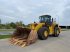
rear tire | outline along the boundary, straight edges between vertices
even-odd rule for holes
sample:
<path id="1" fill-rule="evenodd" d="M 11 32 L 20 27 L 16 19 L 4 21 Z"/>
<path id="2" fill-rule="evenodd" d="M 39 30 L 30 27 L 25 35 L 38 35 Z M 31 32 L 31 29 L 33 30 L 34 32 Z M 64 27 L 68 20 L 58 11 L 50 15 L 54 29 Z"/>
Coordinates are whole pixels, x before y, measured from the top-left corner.
<path id="1" fill-rule="evenodd" d="M 49 29 L 47 27 L 43 27 L 39 29 L 38 33 L 38 37 L 39 39 L 44 40 L 48 38 L 49 33 Z"/>
<path id="2" fill-rule="evenodd" d="M 57 37 L 58 37 L 60 32 L 58 27 L 55 27 L 54 30 L 54 35 L 52 36 Z"/>

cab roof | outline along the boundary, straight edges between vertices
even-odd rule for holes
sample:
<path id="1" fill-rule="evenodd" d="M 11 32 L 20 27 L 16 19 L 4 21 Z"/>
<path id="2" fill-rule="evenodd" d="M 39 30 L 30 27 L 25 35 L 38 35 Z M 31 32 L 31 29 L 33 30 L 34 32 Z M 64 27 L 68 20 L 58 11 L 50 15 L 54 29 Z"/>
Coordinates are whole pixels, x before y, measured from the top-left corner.
<path id="1" fill-rule="evenodd" d="M 49 15 L 43 15 L 39 17 L 46 17 L 44 16 L 52 17 Z"/>

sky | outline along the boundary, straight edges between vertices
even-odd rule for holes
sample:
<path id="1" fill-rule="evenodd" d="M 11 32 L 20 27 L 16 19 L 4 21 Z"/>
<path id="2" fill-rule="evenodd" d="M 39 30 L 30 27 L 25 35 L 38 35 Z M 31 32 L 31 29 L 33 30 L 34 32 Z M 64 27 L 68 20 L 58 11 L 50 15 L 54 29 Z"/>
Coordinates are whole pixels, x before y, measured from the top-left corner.
<path id="1" fill-rule="evenodd" d="M 70 25 L 69 21 L 70 23 L 70 0 L 0 0 L 0 18 L 2 22 L 3 23 L 7 23 L 21 21 L 25 24 L 27 24 L 31 23 L 35 21 L 38 22 L 39 20 L 39 18 L 38 17 L 42 15 L 51 15 L 53 19 L 54 18 L 55 20 L 55 17 L 58 24 L 59 22 L 59 25 Z"/>

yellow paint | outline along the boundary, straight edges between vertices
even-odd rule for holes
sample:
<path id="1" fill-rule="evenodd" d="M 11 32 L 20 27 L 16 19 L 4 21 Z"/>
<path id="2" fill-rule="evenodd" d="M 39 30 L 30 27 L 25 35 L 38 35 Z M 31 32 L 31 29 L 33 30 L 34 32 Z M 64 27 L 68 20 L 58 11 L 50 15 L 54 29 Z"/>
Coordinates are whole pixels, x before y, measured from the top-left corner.
<path id="1" fill-rule="evenodd" d="M 59 26 L 59 30 L 61 33 L 61 28 Z"/>
<path id="2" fill-rule="evenodd" d="M 34 23 L 33 25 L 32 23 L 32 28 L 30 29 L 35 29 Z"/>
<path id="3" fill-rule="evenodd" d="M 54 28 L 52 24 L 49 28 L 50 33 L 49 31 L 49 33 L 50 35 L 54 33 Z"/>
<path id="4" fill-rule="evenodd" d="M 46 23 L 39 23 L 35 28 L 36 32 L 37 31 Z"/>
<path id="5" fill-rule="evenodd" d="M 59 30 L 57 30 L 57 34 L 59 34 Z"/>
<path id="6" fill-rule="evenodd" d="M 31 23 L 31 29 L 33 29 L 37 31 L 46 23 L 39 23 L 37 24 L 39 25 L 35 26 L 34 22 L 32 25 Z M 49 27 L 49 33 L 50 35 L 54 34 L 54 28 L 56 24 L 54 23 L 50 26 Z M 60 28 L 59 29 L 60 31 Z"/>

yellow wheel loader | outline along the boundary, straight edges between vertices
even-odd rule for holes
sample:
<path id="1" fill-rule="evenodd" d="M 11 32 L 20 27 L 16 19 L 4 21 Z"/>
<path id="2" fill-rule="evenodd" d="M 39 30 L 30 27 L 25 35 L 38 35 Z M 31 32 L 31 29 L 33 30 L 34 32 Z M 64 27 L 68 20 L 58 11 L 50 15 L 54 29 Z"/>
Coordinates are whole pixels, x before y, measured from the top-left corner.
<path id="1" fill-rule="evenodd" d="M 59 25 L 54 22 L 52 17 L 52 20 L 50 15 L 41 15 L 43 16 L 39 16 L 39 20 L 40 18 L 39 23 L 33 22 L 35 23 L 29 24 L 31 25 L 27 28 L 19 27 L 17 27 L 15 32 L 13 34 L 10 40 L 11 43 L 15 45 L 18 45 L 22 47 L 29 45 L 35 42 L 36 42 L 36 41 L 39 37 L 40 40 L 44 40 L 48 38 L 49 35 L 56 37 L 58 37 L 60 33 L 60 29 Z"/>

